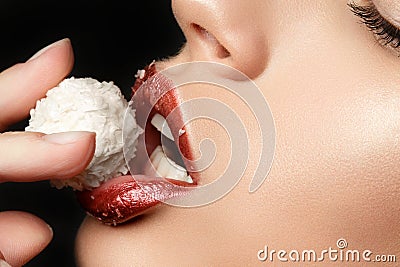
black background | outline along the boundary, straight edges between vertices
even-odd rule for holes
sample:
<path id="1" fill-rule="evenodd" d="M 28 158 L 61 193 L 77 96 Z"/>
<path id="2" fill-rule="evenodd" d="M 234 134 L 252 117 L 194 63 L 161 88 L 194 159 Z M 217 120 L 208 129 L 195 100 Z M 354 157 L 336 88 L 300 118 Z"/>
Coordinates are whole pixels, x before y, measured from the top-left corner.
<path id="1" fill-rule="evenodd" d="M 0 0 L 0 71 L 20 62 L 25 61 L 43 47 L 62 38 L 69 37 L 74 48 L 75 64 L 70 76 L 81 77 L 90 77 L 103 81 L 113 81 L 119 86 L 126 97 L 130 96 L 130 89 L 134 82 L 134 74 L 154 59 L 161 59 L 176 54 L 184 42 L 184 38 L 173 16 L 169 0 L 127 1 L 64 1 L 36 0 L 32 1 L 20 0 Z M 44 251 L 25 266 L 75 266 L 74 255 L 74 240 L 80 224 L 85 215 L 74 198 L 74 194 L 70 189 L 56 190 L 46 181 L 35 183 L 5 183 L 0 185 L 0 210 L 21 210 L 30 212 L 42 218 L 53 227 L 54 238 Z M 11 127 L 10 130 L 23 130 L 28 121 L 26 120 Z"/>

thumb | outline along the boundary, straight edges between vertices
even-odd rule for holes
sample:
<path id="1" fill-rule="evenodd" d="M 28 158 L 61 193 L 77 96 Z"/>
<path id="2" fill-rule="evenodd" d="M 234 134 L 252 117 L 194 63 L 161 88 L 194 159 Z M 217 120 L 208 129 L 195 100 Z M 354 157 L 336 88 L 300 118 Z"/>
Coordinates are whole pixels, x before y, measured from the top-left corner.
<path id="1" fill-rule="evenodd" d="M 0 182 L 12 181 L 17 182 L 23 182 L 44 180 L 51 179 L 65 179 L 73 177 L 77 175 L 83 171 L 92 159 L 95 149 L 95 133 L 87 132 L 68 132 L 46 135 L 42 133 L 26 132 L 7 132 L 0 135 Z"/>

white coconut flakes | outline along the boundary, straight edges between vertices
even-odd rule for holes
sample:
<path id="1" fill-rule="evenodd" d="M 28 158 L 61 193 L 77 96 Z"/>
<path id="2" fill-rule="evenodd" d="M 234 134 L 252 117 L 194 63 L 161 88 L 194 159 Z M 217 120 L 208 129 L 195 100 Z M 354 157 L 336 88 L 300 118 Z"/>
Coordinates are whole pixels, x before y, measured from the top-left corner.
<path id="1" fill-rule="evenodd" d="M 96 133 L 96 148 L 94 156 L 89 165 L 84 172 L 71 179 L 65 180 L 52 180 L 53 185 L 58 188 L 69 186 L 77 190 L 90 189 L 97 187 L 102 183 L 114 177 L 127 174 L 128 172 L 123 153 L 123 131 L 124 117 L 128 104 L 118 87 L 111 82 L 100 82 L 91 78 L 72 78 L 64 80 L 56 87 L 47 92 L 46 97 L 38 101 L 35 108 L 31 110 L 29 124 L 25 131 L 41 132 L 47 134 L 71 131 L 88 131 Z M 134 121 L 130 123 L 129 131 L 130 140 L 133 140 L 133 147 L 128 148 L 135 150 L 136 140 L 143 130 Z"/>

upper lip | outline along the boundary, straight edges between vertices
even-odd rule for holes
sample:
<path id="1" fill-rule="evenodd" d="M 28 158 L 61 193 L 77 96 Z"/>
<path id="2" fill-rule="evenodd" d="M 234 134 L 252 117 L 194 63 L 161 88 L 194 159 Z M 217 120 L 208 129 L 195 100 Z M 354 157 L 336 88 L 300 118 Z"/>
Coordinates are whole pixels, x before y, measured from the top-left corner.
<path id="1" fill-rule="evenodd" d="M 179 106 L 179 97 L 176 88 L 172 81 L 160 72 L 158 72 L 156 64 L 153 62 L 144 69 L 145 73 L 143 77 L 138 77 L 132 89 L 133 93 L 133 100 L 135 101 L 136 117 L 139 125 L 144 129 L 146 129 L 145 133 L 151 133 L 154 131 L 147 129 L 150 125 L 150 121 L 154 115 L 158 113 L 165 118 L 173 136 L 176 145 L 179 149 L 180 154 L 181 154 L 186 168 L 192 177 L 196 183 L 198 179 L 198 173 L 189 171 L 195 169 L 195 166 L 191 166 L 191 162 L 193 159 L 188 132 L 183 122 L 183 116 Z M 154 146 L 149 139 L 148 136 L 143 135 L 146 139 L 145 143 L 148 156 L 153 152 Z M 141 149 L 139 142 L 137 149 Z M 185 134 L 179 134 L 182 130 Z"/>
<path id="2" fill-rule="evenodd" d="M 115 178 L 96 189 L 77 192 L 78 200 L 83 208 L 90 214 L 106 224 L 116 224 L 124 222 L 140 214 L 164 200 L 185 194 L 189 191 L 182 187 L 172 185 L 172 184 L 189 186 L 183 182 L 168 180 L 149 178 L 143 180 L 143 176 L 137 176 L 133 173 L 134 179 L 130 176 Z M 170 80 L 157 71 L 154 61 L 139 74 L 132 88 L 136 111 L 137 122 L 146 132 L 141 138 L 146 138 L 151 118 L 157 113 L 166 118 L 176 143 L 183 158 L 187 170 L 193 169 L 193 166 L 188 166 L 189 162 L 193 159 L 187 132 L 183 125 L 183 117 L 179 107 L 179 100 L 177 94 L 176 89 Z M 156 145 L 149 142 L 144 143 L 139 141 L 136 154 L 139 155 L 147 152 L 146 158 L 152 153 Z M 136 161 L 138 173 L 143 174 L 145 162 L 138 157 Z M 197 184 L 198 178 L 196 173 L 189 172 L 195 184 Z M 179 134 L 180 130 L 184 130 L 185 134 Z M 178 112 L 171 113 L 174 109 L 178 109 Z"/>

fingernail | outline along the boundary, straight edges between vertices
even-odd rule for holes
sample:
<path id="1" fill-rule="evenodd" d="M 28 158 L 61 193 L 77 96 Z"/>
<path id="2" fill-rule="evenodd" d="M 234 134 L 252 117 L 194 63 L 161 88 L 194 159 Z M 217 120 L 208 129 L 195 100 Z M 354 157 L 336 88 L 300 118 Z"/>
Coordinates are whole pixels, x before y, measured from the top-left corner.
<path id="1" fill-rule="evenodd" d="M 54 233 L 52 227 L 48 224 L 47 225 L 49 229 L 49 231 L 51 235 L 52 238 Z"/>
<path id="2" fill-rule="evenodd" d="M 65 45 L 65 44 L 70 42 L 70 39 L 68 38 L 64 38 L 64 39 L 57 41 L 43 48 L 34 54 L 27 62 L 31 61 L 37 58 L 43 54 L 47 51 L 57 46 Z"/>
<path id="3" fill-rule="evenodd" d="M 0 267 L 11 267 L 11 265 L 10 265 L 5 261 L 0 259 Z"/>
<path id="4" fill-rule="evenodd" d="M 70 132 L 55 133 L 53 134 L 45 135 L 42 137 L 44 141 L 55 144 L 64 145 L 74 143 L 78 141 L 83 138 L 87 137 L 89 135 L 94 134 L 90 132 L 74 131 Z"/>

